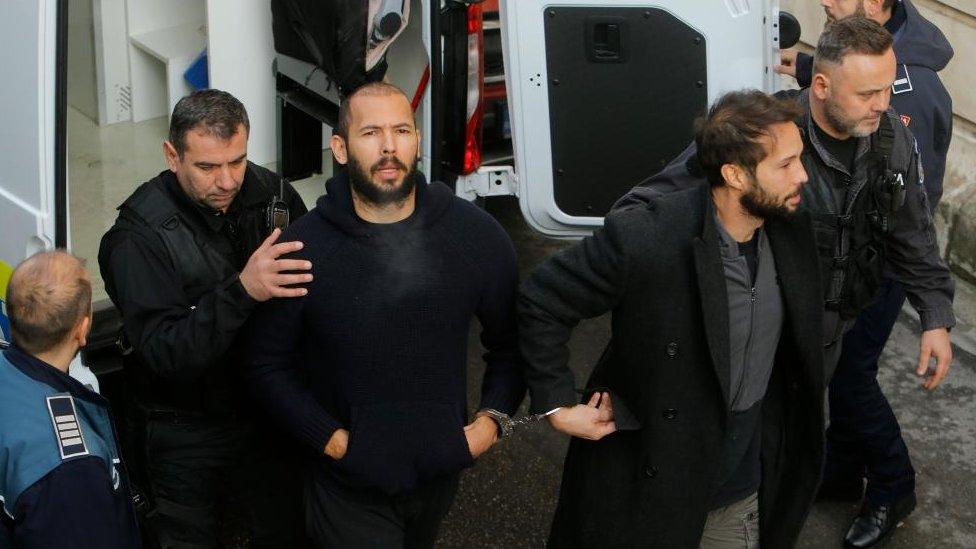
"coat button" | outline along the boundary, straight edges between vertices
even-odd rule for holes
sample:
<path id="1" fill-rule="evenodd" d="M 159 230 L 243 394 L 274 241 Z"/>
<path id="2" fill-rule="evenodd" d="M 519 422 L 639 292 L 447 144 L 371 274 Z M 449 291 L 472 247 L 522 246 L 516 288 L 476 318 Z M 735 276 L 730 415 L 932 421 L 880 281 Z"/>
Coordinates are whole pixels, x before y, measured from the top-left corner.
<path id="1" fill-rule="evenodd" d="M 666 352 L 668 357 L 673 358 L 677 357 L 678 349 L 678 344 L 675 342 L 671 342 L 667 344 Z"/>
<path id="2" fill-rule="evenodd" d="M 677 415 L 677 410 L 672 408 L 670 408 L 665 410 L 662 414 L 663 418 L 667 420 L 672 420 L 676 419 Z"/>
<path id="3" fill-rule="evenodd" d="M 655 478 L 658 472 L 657 468 L 652 466 L 647 466 L 644 470 L 644 474 L 647 478 L 651 479 Z"/>

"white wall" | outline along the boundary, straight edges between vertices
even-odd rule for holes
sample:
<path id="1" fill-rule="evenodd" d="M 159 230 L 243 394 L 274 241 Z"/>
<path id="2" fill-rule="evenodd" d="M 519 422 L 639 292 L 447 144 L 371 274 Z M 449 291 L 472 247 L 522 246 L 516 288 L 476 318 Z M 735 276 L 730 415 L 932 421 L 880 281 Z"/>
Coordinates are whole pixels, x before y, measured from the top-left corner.
<path id="1" fill-rule="evenodd" d="M 99 114 L 97 121 L 101 125 L 131 120 L 131 88 L 129 76 L 129 50 L 126 17 L 126 0 L 93 0 L 94 39 L 95 49 L 95 65 L 97 77 L 98 110 Z"/>
<path id="2" fill-rule="evenodd" d="M 68 104 L 94 120 L 98 120 L 98 111 L 94 41 L 94 25 L 92 0 L 69 0 L 68 5 Z"/>
<path id="3" fill-rule="evenodd" d="M 274 53 L 271 23 L 270 2 L 266 0 L 207 0 L 207 21 L 210 45 L 208 55 L 210 86 L 231 93 L 243 102 L 248 111 L 251 127 L 248 149 L 249 159 L 262 165 L 276 161 L 277 122 L 276 118 L 274 74 L 272 68 Z"/>

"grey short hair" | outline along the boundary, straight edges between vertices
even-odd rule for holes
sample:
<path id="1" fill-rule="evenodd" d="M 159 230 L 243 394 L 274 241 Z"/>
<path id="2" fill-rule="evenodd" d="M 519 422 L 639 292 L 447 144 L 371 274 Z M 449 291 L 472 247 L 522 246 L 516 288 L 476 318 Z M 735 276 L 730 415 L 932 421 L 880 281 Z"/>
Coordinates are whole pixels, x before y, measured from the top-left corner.
<path id="1" fill-rule="evenodd" d="M 193 129 L 199 128 L 222 140 L 228 140 L 236 134 L 239 126 L 243 125 L 246 132 L 250 129 L 248 116 L 244 105 L 230 93 L 214 89 L 207 89 L 194 92 L 182 98 L 175 106 L 171 118 L 168 138 L 181 158 L 186 150 L 186 134 Z"/>
<path id="2" fill-rule="evenodd" d="M 836 21 L 826 26 L 819 38 L 815 54 L 815 72 L 823 63 L 836 64 L 841 64 L 846 56 L 853 54 L 882 55 L 892 47 L 893 39 L 891 35 L 883 26 L 872 20 L 862 16 L 850 16 Z"/>

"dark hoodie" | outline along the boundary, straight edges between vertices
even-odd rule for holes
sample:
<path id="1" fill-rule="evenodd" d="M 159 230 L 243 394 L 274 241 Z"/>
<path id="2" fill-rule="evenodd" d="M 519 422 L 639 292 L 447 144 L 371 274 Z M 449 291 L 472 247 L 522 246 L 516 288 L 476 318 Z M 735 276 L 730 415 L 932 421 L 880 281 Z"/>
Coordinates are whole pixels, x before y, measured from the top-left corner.
<path id="1" fill-rule="evenodd" d="M 467 422 L 466 382 L 468 329 L 473 316 L 480 320 L 487 367 L 482 386 L 480 407 L 514 413 L 524 395 L 523 364 L 518 351 L 514 307 L 518 272 L 513 244 L 498 223 L 479 208 L 455 196 L 445 185 L 436 182 L 429 185 L 418 175 L 416 209 L 409 218 L 394 224 L 372 224 L 359 219 L 353 208 L 348 178 L 343 174 L 330 180 L 315 209 L 284 231 L 281 241 L 301 240 L 306 246 L 293 256 L 311 261 L 313 279 L 304 298 L 276 299 L 260 305 L 251 316 L 248 376 L 254 394 L 276 421 L 311 448 L 315 461 L 313 475 L 355 489 L 393 494 L 408 491 L 433 478 L 450 475 L 473 463 L 462 428 Z M 346 457 L 335 462 L 323 450 L 337 427 L 351 431 Z"/>
<path id="2" fill-rule="evenodd" d="M 932 211 L 942 197 L 946 158 L 952 134 L 952 100 L 937 74 L 953 57 L 953 49 L 944 35 L 935 25 L 923 17 L 909 0 L 900 0 L 894 4 L 892 16 L 886 27 L 894 36 L 894 49 L 898 64 L 891 102 L 891 106 L 901 115 L 902 120 L 916 138 L 924 172 L 923 178 Z M 801 87 L 808 87 L 812 81 L 813 57 L 800 53 L 797 60 L 797 81 Z"/>

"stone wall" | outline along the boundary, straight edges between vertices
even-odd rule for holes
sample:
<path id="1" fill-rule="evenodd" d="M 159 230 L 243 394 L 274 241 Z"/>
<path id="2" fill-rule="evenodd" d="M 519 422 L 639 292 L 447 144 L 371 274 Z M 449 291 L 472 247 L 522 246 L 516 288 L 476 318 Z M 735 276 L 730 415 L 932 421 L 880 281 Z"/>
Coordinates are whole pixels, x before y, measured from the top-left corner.
<path id="1" fill-rule="evenodd" d="M 943 198 L 937 213 L 940 241 L 950 266 L 957 275 L 976 284 L 976 94 L 973 89 L 976 72 L 973 67 L 976 62 L 976 0 L 911 0 L 921 13 L 943 31 L 954 48 L 955 56 L 948 66 L 940 74 L 953 99 L 954 113 L 954 133 L 948 158 Z M 780 0 L 781 9 L 797 16 L 803 28 L 801 48 L 808 51 L 815 43 L 826 19 L 823 9 L 817 0 Z"/>

